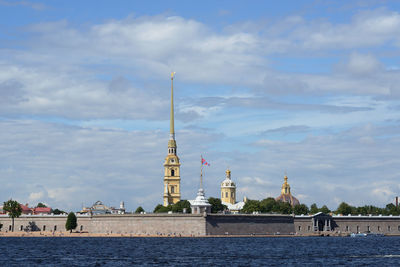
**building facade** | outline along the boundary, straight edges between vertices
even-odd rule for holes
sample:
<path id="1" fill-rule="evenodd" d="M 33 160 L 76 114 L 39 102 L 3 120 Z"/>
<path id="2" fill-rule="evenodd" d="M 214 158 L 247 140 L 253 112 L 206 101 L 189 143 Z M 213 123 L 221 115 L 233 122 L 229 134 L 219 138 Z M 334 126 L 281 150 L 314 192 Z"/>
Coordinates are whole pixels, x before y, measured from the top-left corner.
<path id="1" fill-rule="evenodd" d="M 164 164 L 164 184 L 163 205 L 166 206 L 171 205 L 176 203 L 181 200 L 180 185 L 180 163 L 179 158 L 177 155 L 177 147 L 175 138 L 174 125 L 174 114 L 173 91 L 173 81 L 175 73 L 171 73 L 171 97 L 170 120 L 170 135 L 168 143 L 168 154 L 165 159 Z"/>

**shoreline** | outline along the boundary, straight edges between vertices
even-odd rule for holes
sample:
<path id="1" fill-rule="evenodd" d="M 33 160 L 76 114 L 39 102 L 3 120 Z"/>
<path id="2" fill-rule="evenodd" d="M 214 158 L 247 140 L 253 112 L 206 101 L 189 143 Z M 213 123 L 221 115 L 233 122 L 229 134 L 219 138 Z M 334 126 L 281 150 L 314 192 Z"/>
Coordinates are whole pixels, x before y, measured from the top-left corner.
<path id="1" fill-rule="evenodd" d="M 106 233 L 80 233 L 58 232 L 54 233 L 50 232 L 24 232 L 16 231 L 14 232 L 0 232 L 0 238 L 3 237 L 58 237 L 91 237 L 95 238 L 102 237 L 108 237 L 113 238 L 117 237 L 130 238 L 224 238 L 257 237 L 275 237 L 273 238 L 288 237 L 346 237 L 350 235 L 346 234 L 331 234 L 327 235 L 319 234 L 309 234 L 305 235 L 287 234 L 283 234 L 275 235 L 277 234 L 253 235 L 206 235 L 202 236 L 184 235 L 142 235 L 128 234 Z M 400 236 L 400 235 L 384 235 L 387 236 Z"/>

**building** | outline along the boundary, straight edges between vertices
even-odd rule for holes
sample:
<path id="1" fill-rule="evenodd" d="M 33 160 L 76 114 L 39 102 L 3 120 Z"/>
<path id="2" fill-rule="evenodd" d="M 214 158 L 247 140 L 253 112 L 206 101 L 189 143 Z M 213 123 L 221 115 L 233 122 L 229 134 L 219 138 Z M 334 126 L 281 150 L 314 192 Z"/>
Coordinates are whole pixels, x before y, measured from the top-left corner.
<path id="1" fill-rule="evenodd" d="M 197 196 L 195 200 L 189 200 L 191 207 L 192 214 L 198 214 L 207 213 L 211 213 L 211 205 L 205 197 L 204 191 L 201 187 L 198 191 Z"/>
<path id="2" fill-rule="evenodd" d="M 179 158 L 177 155 L 177 147 L 175 138 L 174 125 L 174 115 L 173 92 L 173 81 L 175 73 L 173 72 L 171 75 L 171 97 L 170 120 L 170 135 L 168 143 L 168 154 L 165 159 L 164 166 L 164 186 L 163 205 L 166 206 L 171 205 L 176 203 L 181 200 L 180 185 L 180 163 Z"/>
<path id="3" fill-rule="evenodd" d="M 284 178 L 284 182 L 282 186 L 281 193 L 281 195 L 276 198 L 276 201 L 280 201 L 289 203 L 291 206 L 295 206 L 300 204 L 300 203 L 297 198 L 296 198 L 292 195 L 290 190 L 290 186 L 287 181 L 288 179 L 288 178 L 285 174 Z"/>
<path id="4" fill-rule="evenodd" d="M 109 207 L 105 205 L 100 201 L 96 201 L 91 207 L 83 207 L 83 208 L 80 213 L 84 214 L 86 213 L 94 215 L 113 214 L 125 214 L 125 209 L 123 200 L 120 204 L 120 208 L 118 209 L 114 207 Z"/>
<path id="5" fill-rule="evenodd" d="M 229 211 L 233 213 L 238 213 L 243 207 L 245 203 L 244 201 L 238 202 L 236 202 L 236 185 L 231 179 L 231 172 L 228 168 L 226 171 L 226 176 L 225 180 L 221 183 L 221 200 L 222 204 L 226 205 Z"/>
<path id="6" fill-rule="evenodd" d="M 198 191 L 197 196 L 195 200 L 189 200 L 191 207 L 192 214 L 198 214 L 211 213 L 211 205 L 206 198 L 205 195 L 203 187 L 203 170 L 202 172 L 203 164 L 203 159 L 201 165 L 200 183 L 200 187 Z"/>

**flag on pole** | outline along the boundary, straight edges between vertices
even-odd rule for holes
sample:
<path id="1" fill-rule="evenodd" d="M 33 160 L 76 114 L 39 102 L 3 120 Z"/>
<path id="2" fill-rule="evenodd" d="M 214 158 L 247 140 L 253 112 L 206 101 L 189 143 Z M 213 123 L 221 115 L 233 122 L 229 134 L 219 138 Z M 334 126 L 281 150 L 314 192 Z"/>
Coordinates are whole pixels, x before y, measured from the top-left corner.
<path id="1" fill-rule="evenodd" d="M 210 165 L 205 159 L 201 157 L 201 161 L 202 165 L 210 166 Z"/>

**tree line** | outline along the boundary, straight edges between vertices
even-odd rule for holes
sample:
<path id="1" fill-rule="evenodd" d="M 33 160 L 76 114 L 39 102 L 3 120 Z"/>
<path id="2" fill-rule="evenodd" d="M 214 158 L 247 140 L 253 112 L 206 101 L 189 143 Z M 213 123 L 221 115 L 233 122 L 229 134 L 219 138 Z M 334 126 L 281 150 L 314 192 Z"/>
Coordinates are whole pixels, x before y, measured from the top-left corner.
<path id="1" fill-rule="evenodd" d="M 258 200 L 248 200 L 241 211 L 243 213 L 247 213 L 247 214 L 256 212 L 261 213 L 294 214 L 298 215 L 305 214 L 315 214 L 321 212 L 328 214 L 329 213 L 348 215 L 348 214 L 355 215 L 400 215 L 400 208 L 391 203 L 387 204 L 384 208 L 368 205 L 356 207 L 343 202 L 338 206 L 336 210 L 330 210 L 325 204 L 320 208 L 314 203 L 309 207 L 305 204 L 300 204 L 293 207 L 289 203 L 285 202 L 277 201 L 273 198 L 267 198 L 260 201 Z"/>

